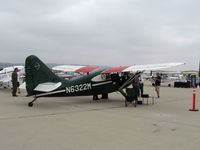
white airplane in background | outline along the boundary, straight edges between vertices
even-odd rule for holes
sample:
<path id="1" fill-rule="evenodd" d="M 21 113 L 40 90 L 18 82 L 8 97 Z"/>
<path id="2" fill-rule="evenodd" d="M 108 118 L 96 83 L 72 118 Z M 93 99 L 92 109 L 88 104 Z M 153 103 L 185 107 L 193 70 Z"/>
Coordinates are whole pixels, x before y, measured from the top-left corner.
<path id="1" fill-rule="evenodd" d="M 161 78 L 161 83 L 168 83 L 169 88 L 171 86 L 171 82 L 176 81 L 181 81 L 186 80 L 183 76 L 182 72 L 180 71 L 168 71 L 158 70 L 156 71 L 154 71 L 153 74 L 155 74 L 155 72 L 158 72 L 160 74 Z M 155 80 L 156 77 L 152 75 L 151 76 L 150 78 L 149 78 L 152 83 L 152 85 L 154 84 Z"/>
<path id="2" fill-rule="evenodd" d="M 11 79 L 12 77 L 12 73 L 16 67 L 17 68 L 19 69 L 18 76 L 19 74 L 19 82 L 22 83 L 24 74 L 25 74 L 24 67 L 25 66 L 9 66 L 11 67 L 6 67 L 0 70 L 0 87 L 7 88 L 12 88 L 12 83 Z"/>
<path id="3" fill-rule="evenodd" d="M 73 71 L 83 67 L 85 66 L 73 65 L 59 65 L 57 66 L 52 67 L 52 72 L 56 74 L 58 76 L 65 79 L 69 80 L 75 77 L 83 75 L 83 73 L 79 72 L 75 72 Z"/>

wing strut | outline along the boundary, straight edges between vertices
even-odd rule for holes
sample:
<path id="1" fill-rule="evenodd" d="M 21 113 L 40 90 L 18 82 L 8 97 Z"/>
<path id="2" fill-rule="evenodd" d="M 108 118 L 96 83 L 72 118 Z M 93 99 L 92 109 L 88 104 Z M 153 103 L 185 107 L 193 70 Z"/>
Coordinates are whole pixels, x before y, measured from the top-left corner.
<path id="1" fill-rule="evenodd" d="M 128 105 L 128 97 L 126 91 L 125 93 L 123 89 L 125 88 L 132 83 L 132 81 L 136 78 L 145 71 L 139 71 L 135 73 L 117 90 L 125 97 L 125 107 L 129 106 Z M 135 103 L 135 108 L 137 104 L 137 100 Z"/>
<path id="2" fill-rule="evenodd" d="M 131 84 L 132 81 L 137 77 L 145 71 L 139 71 L 137 72 L 130 77 L 118 90 L 119 91 L 120 91 L 124 88 Z"/>

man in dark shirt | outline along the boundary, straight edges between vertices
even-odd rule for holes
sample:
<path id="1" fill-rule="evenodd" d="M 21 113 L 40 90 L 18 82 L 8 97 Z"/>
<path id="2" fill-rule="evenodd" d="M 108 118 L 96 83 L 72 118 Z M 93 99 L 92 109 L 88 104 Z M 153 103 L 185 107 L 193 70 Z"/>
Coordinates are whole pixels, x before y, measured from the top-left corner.
<path id="1" fill-rule="evenodd" d="M 155 90 L 157 94 L 158 99 L 160 96 L 160 89 L 161 81 L 161 77 L 159 73 L 155 74 L 157 75 L 155 79 Z"/>
<path id="2" fill-rule="evenodd" d="M 12 92 L 12 96 L 18 96 L 16 94 L 17 90 L 18 78 L 18 73 L 17 75 L 18 69 L 19 68 L 15 68 L 12 74 L 12 85 L 13 87 Z"/>

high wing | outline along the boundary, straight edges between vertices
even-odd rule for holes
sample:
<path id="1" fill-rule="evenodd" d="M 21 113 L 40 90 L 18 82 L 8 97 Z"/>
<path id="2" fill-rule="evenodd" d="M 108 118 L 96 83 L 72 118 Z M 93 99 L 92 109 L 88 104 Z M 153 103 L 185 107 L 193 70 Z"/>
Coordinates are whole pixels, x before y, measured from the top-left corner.
<path id="1" fill-rule="evenodd" d="M 116 72 L 114 73 L 121 72 L 133 72 L 142 71 L 155 70 L 167 68 L 173 67 L 181 65 L 183 65 L 186 63 L 177 62 L 173 62 L 175 63 L 167 63 L 157 64 L 141 65 L 125 66 L 123 66 L 111 68 L 102 72 L 103 73 L 111 73 Z"/>
<path id="2" fill-rule="evenodd" d="M 98 68 L 98 66 L 84 66 L 70 65 L 58 65 L 60 66 L 56 66 L 51 69 L 54 71 L 71 72 L 82 73 L 85 73 L 92 72 L 94 70 Z"/>
<path id="3" fill-rule="evenodd" d="M 71 65 L 58 65 L 60 66 L 56 66 L 52 68 L 53 71 L 57 71 L 68 72 L 74 72 L 79 69 L 85 67 L 85 66 Z"/>
<path id="4" fill-rule="evenodd" d="M 126 73 L 130 74 L 131 78 L 122 85 L 119 89 L 122 89 L 131 83 L 134 79 L 145 71 L 150 70 L 156 70 L 173 67 L 176 66 L 182 65 L 185 63 L 175 62 L 173 63 L 164 63 L 158 64 L 140 65 L 126 66 L 112 67 L 108 67 L 101 72 L 102 75 L 96 76 L 96 77 L 92 79 L 92 81 L 97 82 L 103 81 L 103 80 L 107 81 L 106 76 L 101 76 L 104 74 L 108 74 L 109 77 L 107 77 L 112 79 L 110 80 L 115 80 L 113 79 L 111 78 L 115 78 L 117 77 L 111 77 L 111 76 L 111 74 L 116 73 Z M 92 66 L 85 66 L 67 65 L 61 65 L 59 66 L 54 67 L 51 69 L 55 72 L 56 71 L 68 72 L 81 73 L 90 73 L 102 67 Z M 75 75 L 72 77 L 71 78 L 75 77 Z M 125 75 L 121 75 L 124 76 L 126 79 Z"/>
<path id="5" fill-rule="evenodd" d="M 122 71 L 125 72 L 130 72 L 128 71 L 133 72 L 139 71 L 146 70 L 144 71 L 151 70 L 155 70 L 167 68 L 173 67 L 181 65 L 183 65 L 186 63 L 179 62 L 176 62 L 172 63 L 167 63 L 157 64 L 143 65 L 136 65 L 129 67 Z"/>
<path id="6" fill-rule="evenodd" d="M 181 65 L 183 65 L 186 63 L 178 62 L 175 62 L 171 63 L 166 63 L 156 64 L 142 65 L 124 66 L 115 67 L 111 67 L 101 73 L 111 73 L 128 72 L 147 71 L 150 70 L 157 70 L 167 68 L 173 67 Z M 100 67 L 98 66 L 91 66 L 69 65 L 59 65 L 61 66 L 56 66 L 51 69 L 54 71 L 70 72 L 83 73 L 89 73 L 93 71 L 98 68 Z"/>

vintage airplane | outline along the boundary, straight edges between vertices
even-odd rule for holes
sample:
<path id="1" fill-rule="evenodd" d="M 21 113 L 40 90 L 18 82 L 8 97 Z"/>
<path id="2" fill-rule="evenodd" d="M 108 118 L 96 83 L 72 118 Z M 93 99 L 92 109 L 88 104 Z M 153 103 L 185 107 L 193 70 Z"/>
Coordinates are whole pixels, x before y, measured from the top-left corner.
<path id="1" fill-rule="evenodd" d="M 14 68 L 18 68 L 19 69 L 19 73 L 18 71 L 20 77 L 23 77 L 21 76 L 25 73 L 24 70 L 24 66 L 9 66 L 11 67 L 6 67 L 1 69 L 0 72 L 0 87 L 7 88 L 12 88 L 12 84 L 11 79 L 12 73 L 14 70 Z M 19 78 L 20 80 L 23 78 Z"/>
<path id="2" fill-rule="evenodd" d="M 125 97 L 125 104 L 127 95 L 123 90 L 130 85 L 134 79 L 144 72 L 144 70 L 158 70 L 158 69 L 171 67 L 184 64 L 185 63 L 170 63 L 150 65 L 145 65 L 123 66 L 111 68 L 111 67 L 87 66 L 68 66 L 68 69 L 74 72 L 85 73 L 84 75 L 73 78 L 70 80 L 66 80 L 55 75 L 38 57 L 32 55 L 27 57 L 25 62 L 26 84 L 26 90 L 28 94 L 27 96 L 34 96 L 34 99 L 30 102 L 28 104 L 29 107 L 32 107 L 34 102 L 40 97 L 54 97 L 77 96 L 85 96 L 102 94 L 106 93 L 110 93 L 118 91 Z"/>

